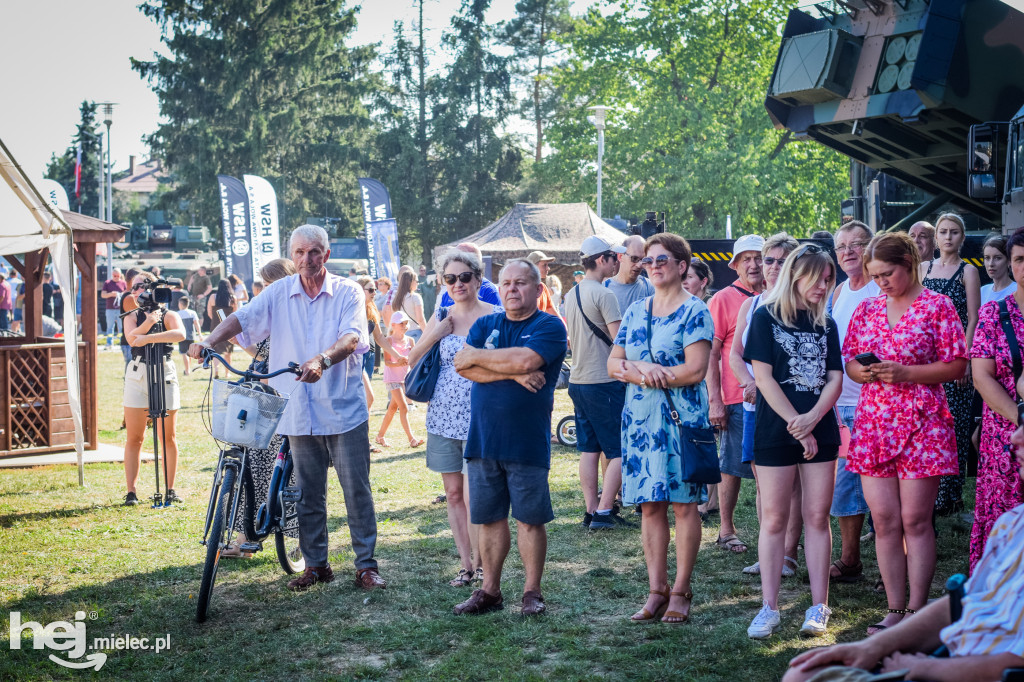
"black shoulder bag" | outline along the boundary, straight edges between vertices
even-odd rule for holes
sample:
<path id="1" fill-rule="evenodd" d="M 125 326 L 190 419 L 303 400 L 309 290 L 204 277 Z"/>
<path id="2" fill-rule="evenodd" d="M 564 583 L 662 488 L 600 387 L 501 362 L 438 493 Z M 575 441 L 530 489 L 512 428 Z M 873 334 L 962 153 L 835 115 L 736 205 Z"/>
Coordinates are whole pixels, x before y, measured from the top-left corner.
<path id="1" fill-rule="evenodd" d="M 1015 394 L 1016 392 L 1016 383 L 1020 379 L 1022 371 L 1022 361 L 1020 347 L 1013 327 L 1008 308 L 1005 299 L 1001 299 L 998 303 L 1000 313 L 999 317 L 1002 328 L 1007 341 L 1012 361 L 1012 369 L 1014 380 Z"/>
<path id="2" fill-rule="evenodd" d="M 589 319 L 584 312 L 578 285 L 574 288 L 580 313 L 589 328 L 595 336 L 596 336 L 608 346 L 610 347 L 614 344 L 605 332 L 604 332 Z"/>
<path id="3" fill-rule="evenodd" d="M 671 418 L 679 430 L 681 447 L 680 460 L 680 479 L 686 482 L 701 484 L 716 484 L 721 482 L 721 477 L 717 453 L 714 430 L 710 427 L 704 428 L 683 425 L 669 389 L 662 389 L 668 403 Z M 652 329 L 653 297 L 647 310 L 647 342 L 652 363 L 658 364 L 651 345 Z"/>
<path id="4" fill-rule="evenodd" d="M 729 284 L 730 287 L 735 289 L 740 292 L 744 295 L 749 298 L 754 296 L 753 293 L 735 285 L 736 284 Z"/>
<path id="5" fill-rule="evenodd" d="M 440 355 L 440 340 L 437 341 L 408 372 L 405 379 L 405 393 L 409 399 L 419 402 L 429 402 L 434 392 L 439 373 L 441 360 Z M 447 309 L 441 307 L 437 314 L 437 319 L 441 322 L 447 315 Z"/>

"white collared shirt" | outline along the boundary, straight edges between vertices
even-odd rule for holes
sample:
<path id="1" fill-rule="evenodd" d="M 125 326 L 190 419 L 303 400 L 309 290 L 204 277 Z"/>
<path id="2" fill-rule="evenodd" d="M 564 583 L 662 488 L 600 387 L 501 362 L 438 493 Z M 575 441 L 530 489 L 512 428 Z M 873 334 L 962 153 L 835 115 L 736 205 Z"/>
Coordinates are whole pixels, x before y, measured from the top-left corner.
<path id="1" fill-rule="evenodd" d="M 360 285 L 348 279 L 327 273 L 320 292 L 311 299 L 303 288 L 298 274 L 274 282 L 235 313 L 248 340 L 271 338 L 269 365 L 270 372 L 284 368 L 288 362 L 302 363 L 329 349 L 346 334 L 356 334 L 358 338 L 356 351 L 344 360 L 325 370 L 320 381 L 313 384 L 297 382 L 295 375 L 285 374 L 270 380 L 271 386 L 283 394 L 291 395 L 277 432 L 284 435 L 330 435 L 348 432 L 369 419 L 362 381 L 362 355 L 369 350 L 365 304 L 365 294 Z"/>

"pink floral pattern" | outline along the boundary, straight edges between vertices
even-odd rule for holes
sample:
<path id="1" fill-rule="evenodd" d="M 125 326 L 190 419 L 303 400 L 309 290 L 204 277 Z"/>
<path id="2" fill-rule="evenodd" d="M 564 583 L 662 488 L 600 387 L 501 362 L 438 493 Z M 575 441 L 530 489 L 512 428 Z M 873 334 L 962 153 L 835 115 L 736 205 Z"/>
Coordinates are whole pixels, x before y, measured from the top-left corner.
<path id="1" fill-rule="evenodd" d="M 987 539 L 998 518 L 1004 513 L 1024 502 L 1024 491 L 1014 456 L 1007 449 L 1015 425 L 984 405 L 976 488 L 975 518 L 970 542 L 970 569 L 972 573 L 983 553 Z M 990 302 L 981 308 L 971 353 L 971 358 L 986 358 L 995 360 L 996 378 L 1009 396 L 1015 397 L 1012 363 L 1008 344 L 999 319 L 999 306 L 997 302 Z M 1024 342 L 1024 317 L 1012 295 L 1006 298 L 1011 322 L 1019 343 Z"/>
<path id="2" fill-rule="evenodd" d="M 847 460 L 847 470 L 867 476 L 913 479 L 958 473 L 954 424 L 942 385 L 873 382 L 864 385 L 858 402 L 853 436 Z M 892 329 L 888 322 L 885 295 L 863 301 L 853 315 L 843 348 L 844 361 L 849 362 L 858 354 L 872 352 L 884 361 L 894 361 L 906 365 L 924 365 L 939 361 L 948 362 L 967 357 L 964 329 L 949 297 L 924 289 Z"/>

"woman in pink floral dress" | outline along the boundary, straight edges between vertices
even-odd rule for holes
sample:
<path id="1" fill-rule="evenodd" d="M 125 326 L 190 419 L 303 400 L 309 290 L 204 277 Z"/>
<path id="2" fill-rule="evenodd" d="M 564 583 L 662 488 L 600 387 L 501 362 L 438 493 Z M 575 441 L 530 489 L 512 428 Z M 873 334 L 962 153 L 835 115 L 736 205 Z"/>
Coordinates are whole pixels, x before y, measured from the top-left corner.
<path id="1" fill-rule="evenodd" d="M 888 615 L 868 630 L 868 635 L 892 626 L 925 605 L 934 572 L 936 553 L 932 514 L 940 476 L 956 473 L 958 469 L 953 419 L 941 384 L 962 377 L 967 365 L 964 330 L 950 298 L 923 288 L 918 276 L 919 253 L 914 243 L 905 233 L 888 233 L 876 236 L 864 251 L 864 263 L 869 275 L 884 295 L 863 301 L 853 315 L 843 349 L 847 375 L 864 386 L 857 407 L 854 431 L 847 462 L 847 470 L 861 475 L 865 496 L 875 524 L 877 557 L 888 600 Z M 864 365 L 854 357 L 872 352 L 881 362 Z M 909 601 L 904 588 L 909 580 Z"/>
<path id="2" fill-rule="evenodd" d="M 1024 502 L 1024 487 L 1012 452 L 1007 448 L 1017 420 L 1017 394 L 1014 384 L 1013 363 L 1006 334 L 1000 321 L 1000 301 L 992 301 L 982 306 L 971 352 L 974 385 L 985 401 L 977 478 L 975 511 L 970 548 L 970 567 L 971 573 L 982 555 L 988 535 L 999 516 Z M 1016 293 L 1003 299 L 1019 348 L 1024 342 L 1024 287 L 1018 286 Z M 1014 281 L 1024 282 L 1024 231 L 1019 230 L 1009 238 L 1006 248 Z"/>

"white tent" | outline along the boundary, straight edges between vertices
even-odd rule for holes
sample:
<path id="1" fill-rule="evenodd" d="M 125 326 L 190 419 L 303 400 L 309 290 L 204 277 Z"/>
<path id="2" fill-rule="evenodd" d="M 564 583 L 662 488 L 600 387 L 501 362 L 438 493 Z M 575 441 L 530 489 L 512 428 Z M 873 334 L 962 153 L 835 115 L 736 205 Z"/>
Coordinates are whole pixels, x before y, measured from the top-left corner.
<path id="1" fill-rule="evenodd" d="M 79 485 L 84 484 L 83 452 L 84 440 L 80 391 L 75 293 L 77 289 L 72 230 L 58 210 L 45 200 L 17 163 L 4 142 L 0 138 L 0 173 L 5 183 L 0 185 L 0 255 L 29 253 L 48 248 L 52 257 L 54 278 L 60 288 L 64 303 L 64 317 L 62 321 L 67 368 L 68 393 L 74 426 L 79 478 Z"/>

